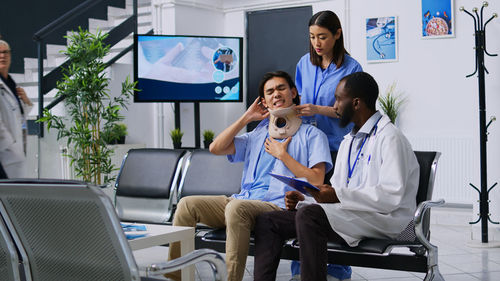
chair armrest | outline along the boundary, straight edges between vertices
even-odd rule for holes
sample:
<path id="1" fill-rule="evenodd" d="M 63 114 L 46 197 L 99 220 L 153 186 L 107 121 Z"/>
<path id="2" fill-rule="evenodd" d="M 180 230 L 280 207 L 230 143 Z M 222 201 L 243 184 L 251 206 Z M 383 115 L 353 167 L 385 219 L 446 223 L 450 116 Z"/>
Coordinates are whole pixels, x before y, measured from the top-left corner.
<path id="1" fill-rule="evenodd" d="M 446 202 L 444 199 L 440 199 L 436 201 L 429 200 L 421 202 L 418 206 L 414 216 L 415 230 L 416 237 L 419 242 L 427 249 L 429 258 L 429 265 L 437 265 L 437 259 L 438 257 L 437 252 L 437 248 L 435 245 L 431 244 L 429 240 L 423 230 L 423 221 L 426 211 L 433 207 L 442 205 Z"/>
<path id="2" fill-rule="evenodd" d="M 438 199 L 440 200 L 434 201 L 429 200 L 421 202 L 417 207 L 417 209 L 415 212 L 414 219 L 415 225 L 420 224 L 421 224 L 425 213 L 429 208 L 439 206 L 444 204 L 446 200 L 442 199 Z"/>
<path id="3" fill-rule="evenodd" d="M 227 278 L 227 274 L 226 267 L 224 259 L 221 254 L 213 250 L 209 249 L 198 249 L 200 250 L 195 250 L 185 255 L 174 260 L 169 261 L 165 263 L 153 264 L 147 267 L 146 272 L 146 276 L 156 276 L 181 269 L 188 266 L 193 265 L 199 262 L 207 262 L 210 264 L 213 271 L 215 280 L 218 281 L 225 281 Z"/>

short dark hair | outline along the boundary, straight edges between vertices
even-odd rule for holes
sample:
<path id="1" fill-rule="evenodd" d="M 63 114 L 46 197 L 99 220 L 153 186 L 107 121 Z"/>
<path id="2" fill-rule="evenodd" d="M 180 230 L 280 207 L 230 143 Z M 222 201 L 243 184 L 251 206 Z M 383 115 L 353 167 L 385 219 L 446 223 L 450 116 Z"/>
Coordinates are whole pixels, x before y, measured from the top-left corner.
<path id="1" fill-rule="evenodd" d="M 265 73 L 259 84 L 259 89 L 258 87 L 259 93 L 259 97 L 264 98 L 264 86 L 266 82 L 275 77 L 277 77 L 284 78 L 287 82 L 290 88 L 291 89 L 292 89 L 296 88 L 295 84 L 293 80 L 289 74 L 287 72 L 278 70 L 279 71 L 269 72 Z M 297 94 L 293 101 L 296 105 L 300 105 L 300 98 L 298 94 Z"/>
<path id="2" fill-rule="evenodd" d="M 345 81 L 344 88 L 349 95 L 354 98 L 360 98 L 366 104 L 369 109 L 376 110 L 376 102 L 378 97 L 379 91 L 378 85 L 374 78 L 369 74 L 365 72 L 356 72 L 342 78 L 341 81 Z"/>
<path id="3" fill-rule="evenodd" d="M 339 28 L 341 30 L 341 25 L 339 17 L 332 11 L 326 10 L 317 13 L 312 16 L 309 22 L 309 26 L 316 25 L 328 29 L 334 36 Z M 344 46 L 343 32 L 341 32 L 340 37 L 335 42 L 333 52 L 333 58 L 335 63 L 338 68 L 343 64 L 345 54 L 348 54 Z M 316 52 L 309 39 L 310 59 L 312 64 L 317 66 L 321 66 L 322 58 Z"/>

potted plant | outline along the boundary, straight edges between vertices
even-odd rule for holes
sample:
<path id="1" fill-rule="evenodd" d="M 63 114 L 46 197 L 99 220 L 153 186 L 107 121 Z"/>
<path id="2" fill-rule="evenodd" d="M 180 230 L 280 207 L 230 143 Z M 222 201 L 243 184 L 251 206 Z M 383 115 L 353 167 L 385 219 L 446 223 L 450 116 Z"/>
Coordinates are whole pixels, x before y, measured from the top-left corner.
<path id="1" fill-rule="evenodd" d="M 172 140 L 173 146 L 176 149 L 181 148 L 183 134 L 185 134 L 178 128 L 177 128 L 170 131 L 170 135 Z"/>
<path id="2" fill-rule="evenodd" d="M 207 150 L 208 149 L 210 145 L 214 138 L 215 134 L 212 130 L 207 130 L 203 131 L 203 138 L 204 146 Z"/>
<path id="3" fill-rule="evenodd" d="M 395 124 L 397 118 L 403 104 L 408 100 L 403 96 L 403 92 L 399 91 L 396 91 L 396 82 L 393 82 L 387 89 L 385 95 L 379 96 L 378 101 L 379 105 L 384 113 L 388 116 L 393 124 Z"/>
<path id="4" fill-rule="evenodd" d="M 135 88 L 135 83 L 130 82 L 128 78 L 122 84 L 121 93 L 115 97 L 110 96 L 108 88 L 110 80 L 105 73 L 106 65 L 103 60 L 111 48 L 102 41 L 109 35 L 100 33 L 94 34 L 80 28 L 78 32 L 74 32 L 66 37 L 69 43 L 64 53 L 68 57 L 69 65 L 63 72 L 63 77 L 57 84 L 58 93 L 55 97 L 63 97 L 66 112 L 66 116 L 56 116 L 46 109 L 38 122 L 47 122 L 48 129 L 54 128 L 58 130 L 57 140 L 65 139 L 70 151 L 65 155 L 71 159 L 70 164 L 75 170 L 76 176 L 87 182 L 99 185 L 111 182 L 115 178 L 108 176 L 112 171 L 117 170 L 111 162 L 113 151 L 107 144 L 104 137 L 111 134 L 115 123 L 124 119 L 120 112 L 121 108 L 126 108 Z"/>
<path id="5" fill-rule="evenodd" d="M 128 134 L 126 124 L 122 123 L 114 123 L 111 128 L 110 130 L 105 133 L 103 133 L 103 137 L 106 143 L 109 144 L 124 144 L 125 142 L 126 135 Z"/>

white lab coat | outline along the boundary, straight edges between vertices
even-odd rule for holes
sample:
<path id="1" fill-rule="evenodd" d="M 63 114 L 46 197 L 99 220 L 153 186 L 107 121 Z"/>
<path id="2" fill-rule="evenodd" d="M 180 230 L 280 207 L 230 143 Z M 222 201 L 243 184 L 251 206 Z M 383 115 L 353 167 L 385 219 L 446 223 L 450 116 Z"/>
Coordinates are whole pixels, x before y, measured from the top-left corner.
<path id="1" fill-rule="evenodd" d="M 6 173 L 9 178 L 19 178 L 26 177 L 26 159 L 24 149 L 22 127 L 26 120 L 26 114 L 30 111 L 32 106 L 29 106 L 21 102 L 24 110 L 24 117 L 22 114 L 17 101 L 14 95 L 5 83 L 0 78 L 0 161 Z"/>
<path id="2" fill-rule="evenodd" d="M 352 138 L 351 134 L 346 135 L 340 146 L 335 167 L 332 183 L 340 202 L 335 204 L 318 204 L 324 209 L 333 230 L 337 233 L 351 246 L 356 246 L 363 238 L 396 238 L 408 225 L 412 219 L 416 206 L 416 197 L 419 179 L 419 166 L 410 144 L 403 134 L 392 124 L 387 116 L 383 116 L 378 123 L 374 135 L 370 127 L 368 131 L 372 132 L 366 142 L 348 185 L 347 181 L 348 173 L 347 159 Z M 377 120 L 381 115 L 377 112 L 375 116 Z"/>

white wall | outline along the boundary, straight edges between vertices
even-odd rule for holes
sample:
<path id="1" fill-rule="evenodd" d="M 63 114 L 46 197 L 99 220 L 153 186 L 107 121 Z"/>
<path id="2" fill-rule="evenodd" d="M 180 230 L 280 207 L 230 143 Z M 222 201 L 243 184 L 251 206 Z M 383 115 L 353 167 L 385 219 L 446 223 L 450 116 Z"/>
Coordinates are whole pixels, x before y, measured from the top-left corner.
<path id="1" fill-rule="evenodd" d="M 375 1 L 351 0 L 349 17 L 351 53 L 363 66 L 366 71 L 374 75 L 382 91 L 395 80 L 398 84 L 398 89 L 403 91 L 409 100 L 398 124 L 412 142 L 415 149 L 435 149 L 443 152 L 440 165 L 447 175 L 438 173 L 435 195 L 453 202 L 476 204 L 478 194 L 467 185 L 470 182 L 479 187 L 479 129 L 477 77 L 465 78 L 466 74 L 473 73 L 475 60 L 474 49 L 473 22 L 471 17 L 457 10 L 461 5 L 470 11 L 474 6 L 479 7 L 483 1 L 455 1 L 455 37 L 443 39 L 422 39 L 420 33 L 420 1 L 379 0 Z M 367 64 L 364 25 L 366 17 L 397 16 L 399 21 L 399 61 L 394 63 Z M 485 65 L 490 72 L 486 77 L 486 105 L 487 119 L 492 115 L 498 115 L 500 107 L 500 81 L 500 59 L 496 57 L 486 57 Z M 490 186 L 499 180 L 500 154 L 499 144 L 500 128 L 498 123 L 493 123 L 490 128 L 490 135 L 488 145 L 488 181 Z M 500 21 L 496 19 L 487 25 L 487 48 L 490 53 L 500 53 L 500 40 L 497 35 L 500 31 Z M 493 201 L 491 210 L 494 218 L 498 219 L 500 211 L 499 207 L 500 193 L 497 187 L 489 194 Z M 490 1 L 490 6 L 484 9 L 484 16 L 488 19 L 494 12 L 500 12 L 500 1 Z M 446 193 L 442 190 L 452 190 Z"/>
<path id="2" fill-rule="evenodd" d="M 476 204 L 477 193 L 468 186 L 469 181 L 479 187 L 479 142 L 477 77 L 465 78 L 465 75 L 472 73 L 474 68 L 474 50 L 473 23 L 471 17 L 457 10 L 462 5 L 469 10 L 483 3 L 478 0 L 470 1 L 456 0 L 454 9 L 455 37 L 442 39 L 422 39 L 420 32 L 420 1 L 381 0 L 273 1 L 250 0 L 241 1 L 209 1 L 202 6 L 199 1 L 166 1 L 159 14 L 163 18 L 159 22 L 161 33 L 168 34 L 219 35 L 245 37 L 246 24 L 245 19 L 246 11 L 312 5 L 314 13 L 326 9 L 334 10 L 341 19 L 345 33 L 346 45 L 352 56 L 360 62 L 365 70 L 375 77 L 382 93 L 393 81 L 397 81 L 397 88 L 406 94 L 408 102 L 400 116 L 398 124 L 410 140 L 416 150 L 437 150 L 443 152 L 436 185 L 435 197 L 443 197 L 450 202 Z M 368 64 L 366 60 L 365 18 L 379 16 L 398 16 L 399 61 L 391 63 Z M 218 134 L 241 115 L 245 109 L 244 103 L 207 104 L 201 103 L 201 129 L 212 129 Z M 500 57 L 486 57 L 486 66 L 490 72 L 486 77 L 487 117 L 500 114 Z M 494 122 L 490 127 L 488 147 L 488 178 L 490 186 L 499 180 L 500 162 L 500 124 Z M 181 108 L 182 130 L 186 132 L 183 141 L 184 146 L 194 146 L 193 105 L 183 104 Z M 487 45 L 489 53 L 500 53 L 500 19 L 495 19 L 487 26 Z M 163 143 L 153 142 L 154 147 L 171 147 L 168 131 L 173 128 L 172 105 L 162 104 L 165 114 L 165 139 Z M 493 218 L 498 218 L 500 213 L 500 187 L 491 191 Z M 500 12 L 500 1 L 494 0 L 484 11 L 485 18 L 489 18 L 493 12 Z M 158 109 L 155 109 L 149 130 L 155 131 L 154 139 L 158 137 L 156 128 Z M 243 51 L 246 58 L 246 37 Z M 151 136 L 142 132 L 137 135 Z M 152 144 L 149 140 L 141 142 Z"/>
<path id="3" fill-rule="evenodd" d="M 420 33 L 420 1 L 376 0 L 351 0 L 349 1 L 318 1 L 305 3 L 312 4 L 314 13 L 326 9 L 334 10 L 342 20 L 348 50 L 362 65 L 364 69 L 375 77 L 379 84 L 382 94 L 393 81 L 397 82 L 397 88 L 407 96 L 408 102 L 402 113 L 398 124 L 412 142 L 415 149 L 427 150 L 431 149 L 443 152 L 440 164 L 445 176 L 438 174 L 435 193 L 436 197 L 443 197 L 451 202 L 473 204 L 477 199 L 477 193 L 468 186 L 469 181 L 479 187 L 479 142 L 477 77 L 464 78 L 474 70 L 474 50 L 473 23 L 470 17 L 458 11 L 458 7 L 465 5 L 467 9 L 481 5 L 483 1 L 455 1 L 455 37 L 443 39 L 422 39 Z M 366 60 L 365 24 L 366 17 L 397 16 L 399 24 L 399 61 L 392 63 L 368 64 Z M 487 118 L 492 115 L 497 115 L 500 108 L 500 82 L 498 78 L 500 74 L 500 61 L 498 57 L 486 57 L 486 66 L 491 74 L 486 76 L 487 108 Z M 500 127 L 494 123 L 490 126 L 490 135 L 488 144 L 489 186 L 499 180 L 500 150 L 498 145 L 500 136 Z M 500 30 L 500 22 L 497 18 L 487 26 L 487 46 L 490 53 L 500 53 L 500 40 L 496 35 Z M 500 1 L 491 1 L 484 14 L 488 19 L 492 13 L 500 10 Z M 500 198 L 498 189 L 491 192 L 492 201 L 498 201 Z M 500 213 L 497 203 L 492 202 L 493 215 Z M 225 26 L 233 24 L 227 21 Z M 236 23 L 243 21 L 243 16 Z"/>

